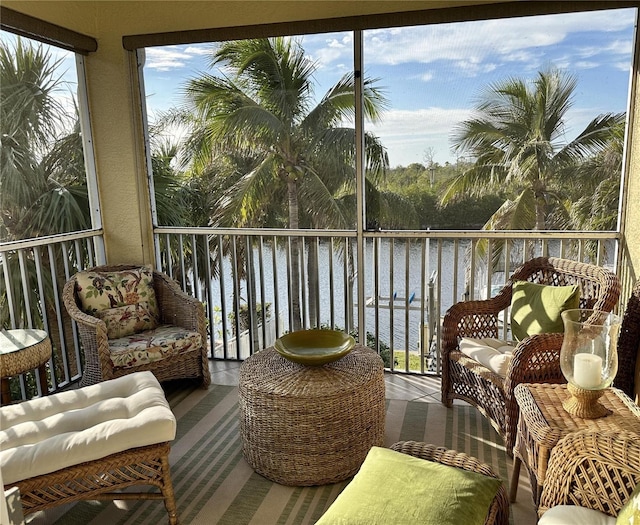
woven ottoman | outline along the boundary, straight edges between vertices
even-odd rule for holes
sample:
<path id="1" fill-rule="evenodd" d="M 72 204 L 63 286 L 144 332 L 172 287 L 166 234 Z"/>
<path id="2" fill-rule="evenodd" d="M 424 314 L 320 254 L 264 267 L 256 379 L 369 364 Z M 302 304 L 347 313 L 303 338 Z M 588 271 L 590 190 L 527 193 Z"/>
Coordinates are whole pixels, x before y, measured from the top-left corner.
<path id="1" fill-rule="evenodd" d="M 361 345 L 357 345 L 350 353 L 337 361 L 321 366 L 307 366 L 289 361 L 270 348 L 248 357 L 240 367 L 239 381 L 240 433 L 245 460 L 256 472 L 277 483 L 292 486 L 309 486 L 335 483 L 351 477 L 356 473 L 372 446 L 381 446 L 384 441 L 385 413 L 385 389 L 383 361 L 374 351 Z"/>
<path id="2" fill-rule="evenodd" d="M 150 371 L 136 373 L 75 390 L 68 391 L 0 408 L 0 463 L 5 489 L 15 486 L 19 487 L 24 514 L 28 514 L 59 505 L 83 499 L 162 499 L 168 512 L 170 524 L 177 523 L 176 505 L 169 470 L 169 442 L 175 438 L 176 422 L 158 381 Z M 158 488 L 161 492 L 112 492 L 136 485 L 150 485 Z"/>

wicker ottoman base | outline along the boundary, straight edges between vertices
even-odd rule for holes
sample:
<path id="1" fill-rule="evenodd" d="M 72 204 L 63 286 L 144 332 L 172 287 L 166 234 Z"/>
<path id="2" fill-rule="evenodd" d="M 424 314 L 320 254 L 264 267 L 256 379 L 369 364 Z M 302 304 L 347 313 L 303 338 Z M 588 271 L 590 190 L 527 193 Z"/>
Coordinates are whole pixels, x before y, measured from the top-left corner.
<path id="1" fill-rule="evenodd" d="M 240 431 L 244 457 L 256 472 L 277 483 L 293 486 L 309 486 L 335 483 L 348 478 L 356 473 L 372 445 L 382 446 L 384 441 L 385 409 L 385 390 L 383 362 L 376 352 L 357 344 L 353 351 L 340 360 L 318 367 L 308 367 L 284 359 L 272 348 L 260 352 L 248 358 L 241 366 L 239 378 Z"/>

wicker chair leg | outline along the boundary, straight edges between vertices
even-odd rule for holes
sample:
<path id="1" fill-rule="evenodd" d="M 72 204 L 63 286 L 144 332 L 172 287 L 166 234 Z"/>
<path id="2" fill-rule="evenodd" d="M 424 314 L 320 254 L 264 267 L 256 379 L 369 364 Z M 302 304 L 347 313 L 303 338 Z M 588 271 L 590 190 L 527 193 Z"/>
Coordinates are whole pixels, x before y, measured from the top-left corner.
<path id="1" fill-rule="evenodd" d="M 170 525 L 178 525 L 178 520 L 177 509 L 173 487 L 170 474 L 170 467 L 168 457 L 168 455 L 164 455 L 161 460 L 162 462 L 162 476 L 163 480 L 162 493 L 164 497 L 164 502 L 168 515 Z"/>

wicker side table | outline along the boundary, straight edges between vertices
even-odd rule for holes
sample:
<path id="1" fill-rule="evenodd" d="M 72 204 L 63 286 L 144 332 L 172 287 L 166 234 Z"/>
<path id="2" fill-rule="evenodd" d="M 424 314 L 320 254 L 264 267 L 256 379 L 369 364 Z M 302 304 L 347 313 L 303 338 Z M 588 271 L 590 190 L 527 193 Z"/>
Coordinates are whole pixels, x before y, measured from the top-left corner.
<path id="1" fill-rule="evenodd" d="M 385 412 L 385 389 L 383 361 L 374 351 L 357 344 L 348 355 L 334 362 L 321 366 L 306 366 L 289 361 L 270 348 L 252 355 L 243 362 L 239 376 L 240 433 L 245 460 L 255 471 L 271 480 L 284 485 L 299 486 L 323 485 L 339 482 L 355 474 L 372 446 L 382 446 L 384 442 Z"/>
<path id="2" fill-rule="evenodd" d="M 563 401 L 569 397 L 566 385 L 550 384 L 519 384 L 514 391 L 515 397 L 520 408 L 520 415 L 514 453 L 514 464 L 510 487 L 510 501 L 515 502 L 520 469 L 522 461 L 528 469 L 534 502 L 538 507 L 551 451 L 560 439 L 571 433 L 582 430 L 609 432 L 629 431 L 640 435 L 640 408 L 627 396 L 622 391 L 610 387 L 599 401 L 612 412 L 608 416 L 596 419 L 585 419 L 573 416 L 566 412 L 562 406 Z"/>
<path id="3" fill-rule="evenodd" d="M 31 329 L 0 330 L 0 359 L 1 397 L 2 405 L 11 404 L 11 396 L 9 382 L 9 378 L 26 372 L 30 370 L 38 369 L 40 389 L 43 396 L 48 394 L 48 387 L 46 371 L 46 364 L 52 356 L 51 342 L 46 331 Z"/>

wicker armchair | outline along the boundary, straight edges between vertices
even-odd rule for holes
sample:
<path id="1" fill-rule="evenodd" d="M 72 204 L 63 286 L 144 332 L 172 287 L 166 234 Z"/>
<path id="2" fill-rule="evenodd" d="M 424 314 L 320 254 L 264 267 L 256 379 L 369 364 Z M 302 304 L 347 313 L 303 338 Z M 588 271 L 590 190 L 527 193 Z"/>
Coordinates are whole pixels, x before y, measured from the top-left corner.
<path id="1" fill-rule="evenodd" d="M 635 392 L 637 385 L 635 385 L 636 367 L 637 358 L 640 351 L 640 281 L 638 281 L 633 289 L 623 314 L 621 331 L 618 342 L 618 372 L 612 385 L 620 389 L 633 399 L 637 396 Z"/>
<path id="2" fill-rule="evenodd" d="M 84 386 L 125 375 L 133 372 L 149 370 L 161 381 L 186 378 L 199 378 L 203 388 L 208 388 L 211 379 L 208 366 L 207 349 L 207 336 L 203 306 L 201 302 L 183 292 L 176 282 L 161 272 L 153 271 L 153 286 L 160 316 L 160 327 L 178 327 L 200 334 L 201 346 L 188 349 L 160 360 L 124 367 L 114 366 L 105 322 L 81 310 L 77 289 L 76 273 L 65 285 L 63 291 L 63 303 L 71 318 L 76 322 L 85 358 L 83 374 L 80 386 Z M 99 266 L 89 270 L 100 272 L 118 272 L 140 268 L 133 265 L 116 265 L 114 266 Z"/>
<path id="3" fill-rule="evenodd" d="M 487 463 L 483 463 L 467 454 L 421 442 L 411 441 L 402 441 L 393 444 L 390 449 L 423 459 L 481 474 L 498 479 L 500 478 Z M 505 525 L 509 523 L 509 503 L 505 486 L 501 484 L 491 504 L 484 525 Z"/>
<path id="4" fill-rule="evenodd" d="M 498 321 L 499 314 L 510 307 L 514 281 L 523 281 L 556 286 L 578 284 L 580 289 L 580 307 L 611 311 L 617 302 L 620 292 L 619 280 L 612 272 L 598 266 L 551 257 L 541 257 L 530 260 L 517 269 L 499 293 L 491 299 L 460 302 L 452 306 L 444 316 L 442 332 L 442 371 L 441 396 L 443 404 L 450 407 L 454 399 L 461 399 L 475 406 L 491 423 L 504 440 L 507 451 L 511 456 L 514 447 L 519 410 L 513 392 L 518 383 L 566 383 L 561 371 L 558 358 L 564 335 L 558 333 L 534 335 L 519 342 L 514 350 L 512 359 L 504 378 L 461 353 L 458 346 L 461 337 L 478 338 L 499 338 Z"/>
<path id="5" fill-rule="evenodd" d="M 640 436 L 629 432 L 603 432 L 581 431 L 572 433 L 561 439 L 551 452 L 538 512 L 540 517 L 549 509 L 558 505 L 573 505 L 597 510 L 610 516 L 616 516 L 640 481 Z"/>

